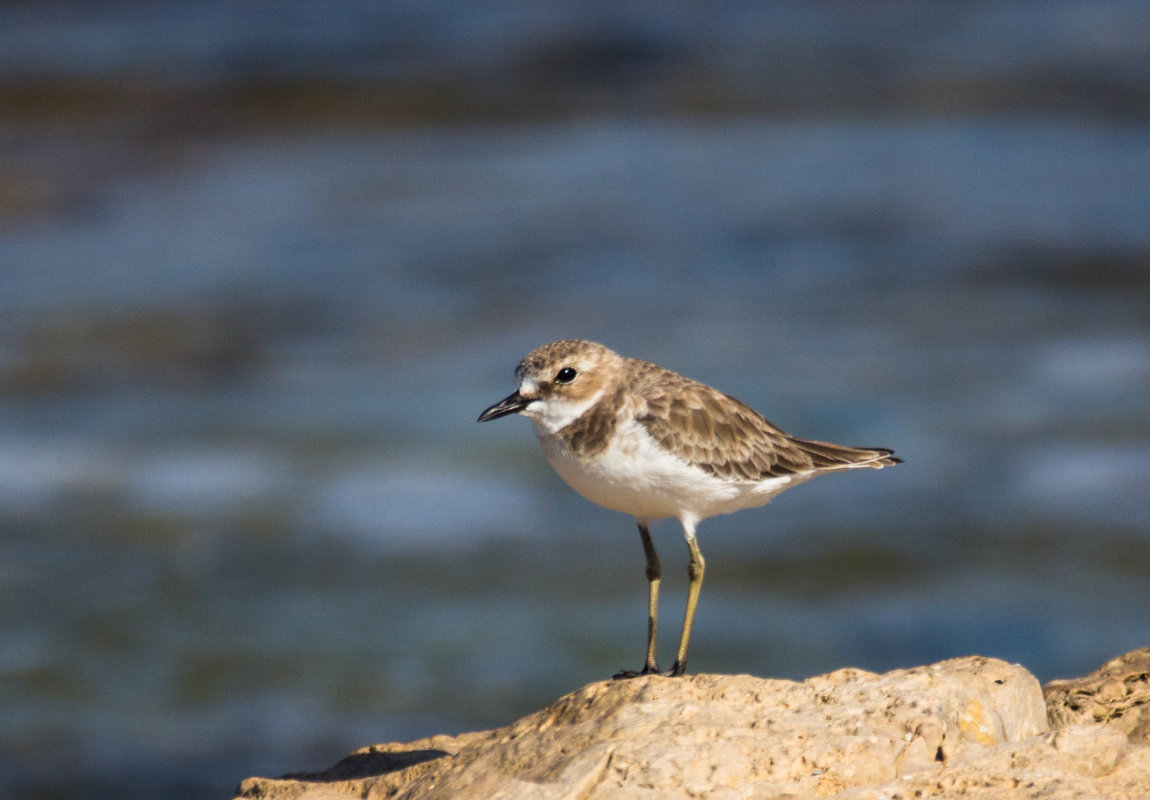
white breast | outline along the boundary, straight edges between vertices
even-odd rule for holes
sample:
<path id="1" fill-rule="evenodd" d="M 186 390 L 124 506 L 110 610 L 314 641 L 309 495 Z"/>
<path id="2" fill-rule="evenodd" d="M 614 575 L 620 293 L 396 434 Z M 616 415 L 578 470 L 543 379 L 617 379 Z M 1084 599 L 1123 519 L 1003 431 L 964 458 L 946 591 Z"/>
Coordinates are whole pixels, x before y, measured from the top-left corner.
<path id="1" fill-rule="evenodd" d="M 700 520 L 715 515 L 764 504 L 781 491 L 805 480 L 810 476 L 786 476 L 768 479 L 758 483 L 729 481 L 716 477 L 677 458 L 657 444 L 639 423 L 631 420 L 620 423 L 608 448 L 594 456 L 581 458 L 571 453 L 560 440 L 537 423 L 536 431 L 548 460 L 559 475 L 575 490 L 596 504 L 638 517 L 652 519 L 687 516 Z"/>

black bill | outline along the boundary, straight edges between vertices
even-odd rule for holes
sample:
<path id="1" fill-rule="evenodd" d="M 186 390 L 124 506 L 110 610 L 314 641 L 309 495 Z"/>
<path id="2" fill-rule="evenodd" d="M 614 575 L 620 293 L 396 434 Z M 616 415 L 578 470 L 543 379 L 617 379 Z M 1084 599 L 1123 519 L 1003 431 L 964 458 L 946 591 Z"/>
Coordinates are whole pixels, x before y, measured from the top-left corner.
<path id="1" fill-rule="evenodd" d="M 531 400 L 523 398 L 517 391 L 483 411 L 479 416 L 477 422 L 483 422 L 493 420 L 510 414 L 517 413 L 529 404 Z"/>

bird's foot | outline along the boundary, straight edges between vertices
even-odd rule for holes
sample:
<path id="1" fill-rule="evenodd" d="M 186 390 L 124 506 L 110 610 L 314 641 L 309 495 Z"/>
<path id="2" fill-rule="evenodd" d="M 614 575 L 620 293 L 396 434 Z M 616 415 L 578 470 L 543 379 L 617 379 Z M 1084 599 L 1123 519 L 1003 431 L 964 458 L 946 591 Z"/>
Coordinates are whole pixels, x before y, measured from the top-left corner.
<path id="1" fill-rule="evenodd" d="M 662 671 L 655 665 L 647 665 L 640 671 L 624 670 L 612 676 L 614 680 L 635 678 L 647 675 L 659 675 L 665 677 L 678 677 L 685 674 L 685 664 L 681 665 L 676 661 L 670 670 Z"/>

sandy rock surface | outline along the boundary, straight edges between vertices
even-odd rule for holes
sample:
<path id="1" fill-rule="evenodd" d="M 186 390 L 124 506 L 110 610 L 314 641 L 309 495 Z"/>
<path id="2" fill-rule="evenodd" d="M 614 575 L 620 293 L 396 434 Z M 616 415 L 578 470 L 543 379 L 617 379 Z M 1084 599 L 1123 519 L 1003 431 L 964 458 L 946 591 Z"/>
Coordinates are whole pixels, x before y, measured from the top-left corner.
<path id="1" fill-rule="evenodd" d="M 1048 709 L 1048 718 L 1054 728 L 1079 723 L 1102 723 L 1127 733 L 1135 743 L 1150 744 L 1150 648 L 1143 648 L 1111 660 L 1094 672 L 1080 678 L 1052 681 L 1043 687 Z"/>
<path id="2" fill-rule="evenodd" d="M 363 747 L 326 772 L 273 779 L 249 778 L 238 787 L 242 798 L 471 798 L 617 800 L 656 800 L 676 798 L 838 798 L 854 800 L 927 797 L 1028 798 L 1150 798 L 1150 744 L 1145 741 L 1148 649 L 1116 659 L 1080 681 L 1058 681 L 1044 691 L 1028 670 L 993 659 L 970 657 L 880 675 L 848 668 L 799 682 L 741 676 L 697 675 L 675 679 L 655 676 L 591 684 L 502 729 Z"/>

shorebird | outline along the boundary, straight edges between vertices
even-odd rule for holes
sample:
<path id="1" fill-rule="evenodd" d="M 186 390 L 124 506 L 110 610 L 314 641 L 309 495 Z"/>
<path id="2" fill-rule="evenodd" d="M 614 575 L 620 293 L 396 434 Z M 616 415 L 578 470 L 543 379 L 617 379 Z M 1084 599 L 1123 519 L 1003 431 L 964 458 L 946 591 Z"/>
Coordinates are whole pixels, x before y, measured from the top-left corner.
<path id="1" fill-rule="evenodd" d="M 642 670 L 620 672 L 616 678 L 649 674 L 684 675 L 689 643 L 705 566 L 696 538 L 696 526 L 708 517 L 763 505 L 781 492 L 820 475 L 858 468 L 881 468 L 901 462 L 890 449 L 850 447 L 792 437 L 736 398 L 652 363 L 622 356 L 600 344 L 581 340 L 559 340 L 531 351 L 516 367 L 517 390 L 479 414 L 479 423 L 517 413 L 531 419 L 547 460 L 568 485 L 591 502 L 635 517 L 645 555 L 648 586 L 648 621 L 646 658 Z M 689 551 L 687 604 L 676 657 L 670 670 L 660 674 L 656 656 L 660 562 L 649 532 L 650 521 L 673 517 L 680 521 Z"/>

